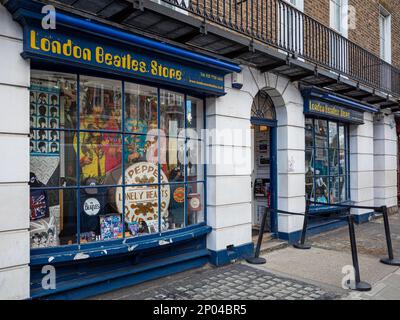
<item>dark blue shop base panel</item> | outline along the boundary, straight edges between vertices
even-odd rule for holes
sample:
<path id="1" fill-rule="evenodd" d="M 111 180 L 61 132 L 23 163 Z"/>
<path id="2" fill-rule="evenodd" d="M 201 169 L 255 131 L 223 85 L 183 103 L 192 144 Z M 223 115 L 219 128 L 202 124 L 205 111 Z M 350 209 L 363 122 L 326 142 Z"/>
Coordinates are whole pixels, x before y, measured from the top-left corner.
<path id="1" fill-rule="evenodd" d="M 229 247 L 225 250 L 215 251 L 210 250 L 210 263 L 216 266 L 221 266 L 229 264 L 237 260 L 242 260 L 254 255 L 254 243 L 249 243 L 239 246 L 235 246 Z"/>
<path id="2" fill-rule="evenodd" d="M 44 290 L 41 284 L 44 274 L 41 273 L 42 266 L 31 266 L 31 298 L 36 299 L 83 299 L 114 290 L 133 285 L 202 266 L 209 262 L 210 253 L 206 248 L 206 236 L 204 236 L 179 243 L 172 244 L 133 254 L 128 254 L 116 256 L 93 259 L 86 261 L 56 265 L 56 289 L 52 290 Z"/>

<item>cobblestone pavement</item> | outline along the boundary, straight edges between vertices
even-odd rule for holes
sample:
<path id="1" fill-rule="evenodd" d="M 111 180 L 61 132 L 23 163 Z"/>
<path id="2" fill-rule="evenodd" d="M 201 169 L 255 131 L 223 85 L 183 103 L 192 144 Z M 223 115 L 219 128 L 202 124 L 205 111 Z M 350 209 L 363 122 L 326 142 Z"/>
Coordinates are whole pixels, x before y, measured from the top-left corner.
<path id="1" fill-rule="evenodd" d="M 385 257 L 387 253 L 386 241 L 383 222 L 382 218 L 373 219 L 370 223 L 365 223 L 360 225 L 356 225 L 356 236 L 358 253 L 380 257 Z M 339 251 L 345 251 L 350 252 L 350 244 L 348 231 L 348 227 L 346 225 L 345 227 L 321 234 L 316 236 L 310 237 L 309 242 L 315 247 Z M 400 214 L 397 213 L 389 216 L 394 255 L 400 258 Z"/>
<path id="2" fill-rule="evenodd" d="M 123 289 L 93 298 L 99 300 L 107 299 L 122 300 L 240 300 L 321 300 L 340 299 L 337 293 L 329 292 L 319 287 L 295 280 L 287 279 L 247 265 L 239 264 L 235 264 L 224 267 L 216 268 L 204 268 L 193 271 L 185 272 L 183 274 L 156 280 L 146 284 Z"/>

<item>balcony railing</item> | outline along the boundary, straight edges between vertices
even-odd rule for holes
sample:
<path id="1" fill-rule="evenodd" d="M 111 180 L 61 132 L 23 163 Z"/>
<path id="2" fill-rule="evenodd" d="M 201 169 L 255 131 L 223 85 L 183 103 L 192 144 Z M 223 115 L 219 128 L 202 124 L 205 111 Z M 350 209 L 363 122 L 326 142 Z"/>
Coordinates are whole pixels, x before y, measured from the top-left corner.
<path id="1" fill-rule="evenodd" d="M 343 75 L 370 86 L 385 93 L 400 97 L 400 70 L 358 45 L 350 41 L 332 29 L 325 26 L 297 9 L 287 2 L 280 0 L 161 0 L 159 1 L 179 8 L 201 18 L 260 41 L 270 46 L 294 55 L 308 61 L 316 64 L 336 73 Z"/>

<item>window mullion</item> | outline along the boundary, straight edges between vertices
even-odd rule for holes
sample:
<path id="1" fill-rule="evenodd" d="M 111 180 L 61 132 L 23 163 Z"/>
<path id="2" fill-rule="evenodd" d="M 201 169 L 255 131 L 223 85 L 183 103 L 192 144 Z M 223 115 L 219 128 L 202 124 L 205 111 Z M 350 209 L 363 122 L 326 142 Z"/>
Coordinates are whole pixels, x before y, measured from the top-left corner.
<path id="1" fill-rule="evenodd" d="M 122 170 L 121 169 L 122 177 L 122 186 L 123 184 L 122 191 L 122 228 L 123 238 L 125 238 L 125 201 L 126 193 L 125 195 L 126 190 L 125 183 L 126 183 L 125 178 L 125 81 L 122 81 L 122 104 L 121 108 L 122 108 L 121 114 L 122 118 L 121 120 L 122 142 L 122 162 L 121 166 Z"/>
<path id="2" fill-rule="evenodd" d="M 313 156 L 312 154 L 313 162 L 313 183 L 314 201 L 315 203 L 317 199 L 316 196 L 316 173 L 315 169 L 316 145 L 315 130 L 316 132 L 315 123 L 315 119 L 312 119 L 313 126 L 312 130 L 313 134 Z"/>
<path id="3" fill-rule="evenodd" d="M 188 164 L 187 153 L 188 149 L 187 146 L 188 142 L 187 131 L 187 94 L 185 94 L 184 97 L 184 135 L 185 139 L 184 144 L 184 188 L 185 192 L 184 207 L 184 226 L 186 227 L 188 224 L 188 169 Z"/>
<path id="4" fill-rule="evenodd" d="M 161 226 L 162 226 L 161 219 L 162 221 L 161 202 L 162 198 L 161 197 L 161 153 L 161 142 L 160 144 L 161 134 L 160 130 L 161 126 L 160 123 L 161 115 L 160 117 L 161 109 L 160 89 L 158 86 L 157 91 L 157 125 L 158 131 L 157 129 L 158 134 L 157 141 L 157 157 L 158 179 L 158 187 L 157 185 L 158 191 L 158 230 L 160 235 L 162 231 Z"/>
<path id="5" fill-rule="evenodd" d="M 80 76 L 81 75 L 77 74 L 77 88 L 76 92 L 77 96 L 77 103 L 76 101 L 77 107 L 77 149 L 76 154 L 77 152 L 76 163 L 76 181 L 77 187 L 76 194 L 77 200 L 76 198 L 77 210 L 77 237 L 76 241 L 80 249 L 80 223 L 81 207 L 80 192 L 81 194 L 80 183 L 80 136 L 81 138 L 80 131 L 80 107 L 81 109 L 80 100 Z"/>

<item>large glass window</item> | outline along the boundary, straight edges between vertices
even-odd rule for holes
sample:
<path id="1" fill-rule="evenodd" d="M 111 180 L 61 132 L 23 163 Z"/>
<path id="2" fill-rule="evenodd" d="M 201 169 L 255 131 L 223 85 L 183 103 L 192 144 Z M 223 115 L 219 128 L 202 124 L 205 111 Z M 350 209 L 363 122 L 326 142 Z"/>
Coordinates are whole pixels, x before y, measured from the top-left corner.
<path id="1" fill-rule="evenodd" d="M 32 70 L 30 91 L 31 155 L 30 176 L 31 248 L 39 248 L 129 238 L 177 229 L 204 222 L 204 185 L 202 143 L 200 132 L 203 126 L 203 100 L 154 87 L 96 77 Z"/>
<path id="2" fill-rule="evenodd" d="M 348 161 L 349 157 L 348 152 L 348 128 L 343 124 L 325 120 L 307 118 L 305 130 L 306 148 L 305 156 L 306 188 L 306 195 L 309 200 L 322 203 L 333 204 L 344 202 L 349 200 L 349 180 Z"/>

